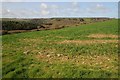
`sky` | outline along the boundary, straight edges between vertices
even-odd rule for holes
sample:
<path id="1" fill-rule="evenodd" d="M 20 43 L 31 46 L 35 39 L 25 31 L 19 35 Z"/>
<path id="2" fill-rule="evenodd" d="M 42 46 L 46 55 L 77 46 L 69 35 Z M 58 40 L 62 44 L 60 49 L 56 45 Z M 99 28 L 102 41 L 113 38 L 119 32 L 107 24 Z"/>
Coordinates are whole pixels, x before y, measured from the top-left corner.
<path id="1" fill-rule="evenodd" d="M 61 2 L 63 1 L 59 2 L 55 1 L 51 2 L 32 2 L 33 1 L 29 2 L 26 0 L 26 2 L 25 2 L 21 0 L 16 0 L 14 3 L 14 0 L 2 0 L 2 7 L 0 13 L 0 17 L 5 18 L 44 18 L 61 17 L 105 17 L 118 18 L 118 4 L 117 0 L 112 1 L 112 0 L 111 1 L 111 2 L 107 2 L 108 1 L 104 2 L 105 0 L 102 2 L 98 1 L 94 2 L 89 0 L 89 2 L 86 0 L 86 2 L 74 1 L 75 2 L 71 1 Z"/>
<path id="2" fill-rule="evenodd" d="M 74 2 L 72 1 L 81 2 L 119 2 L 120 0 L 0 0 L 0 1 L 5 2 Z"/>

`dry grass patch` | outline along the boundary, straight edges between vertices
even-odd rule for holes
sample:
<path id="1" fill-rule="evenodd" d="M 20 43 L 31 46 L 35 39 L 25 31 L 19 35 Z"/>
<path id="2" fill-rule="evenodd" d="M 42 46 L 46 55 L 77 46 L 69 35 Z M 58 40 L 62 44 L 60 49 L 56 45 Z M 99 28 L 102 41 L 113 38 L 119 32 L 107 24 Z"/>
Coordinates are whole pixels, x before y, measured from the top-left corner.
<path id="1" fill-rule="evenodd" d="M 39 38 L 31 39 L 33 38 L 28 39 L 30 38 L 26 38 L 19 41 L 30 42 L 41 42 L 43 41 Z"/>
<path id="2" fill-rule="evenodd" d="M 65 40 L 61 42 L 57 42 L 60 44 L 67 44 L 71 43 L 78 44 L 95 44 L 100 43 L 98 44 L 109 43 L 118 43 L 118 40 Z"/>
<path id="3" fill-rule="evenodd" d="M 106 34 L 92 34 L 86 37 L 93 38 L 118 38 L 118 35 Z"/>
<path id="4" fill-rule="evenodd" d="M 43 42 L 44 41 L 40 38 L 34 38 L 36 39 L 29 38 L 25 38 L 23 39 L 19 39 L 20 42 L 26 44 L 30 45 L 28 46 L 34 46 L 32 47 L 36 46 L 38 46 L 36 45 Z"/>
<path id="5" fill-rule="evenodd" d="M 57 38 L 65 38 L 67 37 L 59 36 L 54 36 Z"/>
<path id="6" fill-rule="evenodd" d="M 41 61 L 44 61 L 50 63 L 55 63 L 59 61 L 60 62 L 66 62 L 70 60 L 69 56 L 66 56 L 62 54 L 47 54 L 41 53 L 37 55 L 36 54 L 36 58 Z"/>
<path id="7" fill-rule="evenodd" d="M 113 56 L 101 55 L 90 56 L 78 55 L 74 56 L 70 57 L 72 56 L 68 56 L 61 54 L 56 54 L 58 55 L 54 54 L 38 54 L 40 55 L 36 55 L 36 57 L 38 60 L 39 61 L 48 62 L 50 64 L 59 64 L 57 63 L 61 64 L 64 63 L 69 63 L 73 64 L 77 66 L 86 66 L 91 68 L 89 69 L 98 68 L 99 66 L 99 69 L 106 70 L 110 69 L 115 70 L 116 70 L 118 66 L 117 66 L 112 63 L 117 63 L 118 60 L 117 57 L 112 58 L 114 57 Z M 115 58 L 116 60 L 117 61 L 114 60 Z"/>

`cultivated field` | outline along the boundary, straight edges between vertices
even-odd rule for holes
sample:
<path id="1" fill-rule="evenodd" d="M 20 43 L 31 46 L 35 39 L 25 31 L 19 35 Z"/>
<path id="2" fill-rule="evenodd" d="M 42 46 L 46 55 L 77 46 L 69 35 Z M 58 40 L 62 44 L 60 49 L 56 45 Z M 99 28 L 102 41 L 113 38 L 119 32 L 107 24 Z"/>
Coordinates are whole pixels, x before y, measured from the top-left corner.
<path id="1" fill-rule="evenodd" d="M 118 20 L 112 19 L 114 20 L 103 21 L 105 22 L 99 22 L 88 24 L 81 25 L 76 27 L 69 27 L 61 29 L 56 30 L 52 30 L 38 31 L 15 34 L 0 36 L 1 39 L 2 37 L 2 70 L 3 78 L 55 78 L 117 78 L 118 76 Z"/>

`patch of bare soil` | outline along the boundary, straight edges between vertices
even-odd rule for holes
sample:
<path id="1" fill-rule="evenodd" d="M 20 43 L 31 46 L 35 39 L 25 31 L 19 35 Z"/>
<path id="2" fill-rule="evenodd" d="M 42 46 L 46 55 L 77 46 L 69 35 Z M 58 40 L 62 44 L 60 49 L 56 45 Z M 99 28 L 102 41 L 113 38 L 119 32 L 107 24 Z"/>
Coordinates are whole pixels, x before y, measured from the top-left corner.
<path id="1" fill-rule="evenodd" d="M 92 34 L 86 37 L 93 38 L 118 38 L 118 35 L 106 34 Z"/>
<path id="2" fill-rule="evenodd" d="M 89 56 L 79 55 L 71 57 L 72 56 L 68 56 L 61 54 L 38 54 L 40 55 L 36 55 L 36 57 L 39 61 L 43 61 L 44 63 L 44 61 L 49 63 L 52 64 L 67 63 L 65 62 L 70 63 L 71 63 L 77 66 L 83 66 L 81 65 L 85 66 L 83 65 L 88 66 L 92 68 L 99 67 L 101 68 L 99 69 L 114 69 L 112 68 L 116 69 L 117 68 L 114 64 L 113 66 L 113 62 L 116 62 L 114 60 L 115 56 L 114 58 L 111 56 L 101 55 Z M 117 58 L 116 59 L 117 61 Z"/>
<path id="3" fill-rule="evenodd" d="M 68 61 L 69 57 L 67 56 L 65 56 L 61 54 L 55 55 L 57 54 L 38 54 L 40 55 L 36 55 L 37 59 L 43 61 L 45 61 L 49 63 L 55 63 L 56 61 L 59 62 L 57 61 L 64 62 Z"/>
<path id="4" fill-rule="evenodd" d="M 109 43 L 118 43 L 118 40 L 65 40 L 61 42 L 57 42 L 60 44 L 67 44 L 71 43 L 78 44 L 95 44 L 100 43 L 98 44 Z"/>

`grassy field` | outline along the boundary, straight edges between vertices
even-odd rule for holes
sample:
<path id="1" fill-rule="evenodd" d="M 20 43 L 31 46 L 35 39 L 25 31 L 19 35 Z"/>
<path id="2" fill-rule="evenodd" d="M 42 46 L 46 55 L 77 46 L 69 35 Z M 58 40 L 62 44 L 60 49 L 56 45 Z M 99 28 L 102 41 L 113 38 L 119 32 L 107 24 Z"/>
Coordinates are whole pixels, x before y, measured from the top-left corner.
<path id="1" fill-rule="evenodd" d="M 109 21 L 93 23 L 91 24 L 82 25 L 77 27 L 70 27 L 57 30 L 49 30 L 43 31 L 29 32 L 2 36 L 2 47 L 3 48 L 2 55 L 2 70 L 3 78 L 55 78 L 117 78 L 118 76 L 118 37 L 117 39 L 118 31 L 118 24 L 117 20 L 109 20 Z"/>

